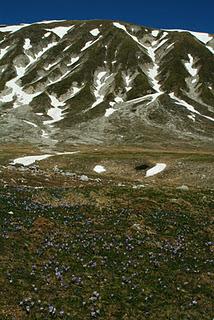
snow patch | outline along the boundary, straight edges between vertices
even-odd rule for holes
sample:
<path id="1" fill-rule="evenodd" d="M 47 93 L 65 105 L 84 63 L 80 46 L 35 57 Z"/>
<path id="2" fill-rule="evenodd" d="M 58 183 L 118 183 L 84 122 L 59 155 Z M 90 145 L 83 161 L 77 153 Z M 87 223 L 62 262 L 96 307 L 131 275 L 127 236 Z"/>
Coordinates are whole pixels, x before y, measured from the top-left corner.
<path id="1" fill-rule="evenodd" d="M 195 115 L 193 114 L 186 116 L 194 122 L 195 122 Z"/>
<path id="2" fill-rule="evenodd" d="M 58 42 L 54 42 L 50 43 L 40 51 L 34 55 L 34 57 L 31 56 L 25 52 L 26 56 L 28 57 L 30 62 L 29 63 L 27 67 L 34 63 L 39 58 L 48 50 L 58 44 L 56 43 Z"/>
<path id="3" fill-rule="evenodd" d="M 70 155 L 75 154 L 81 152 L 79 151 L 74 151 L 72 152 L 57 152 L 56 155 Z"/>
<path id="4" fill-rule="evenodd" d="M 153 89 L 158 93 L 153 97 L 155 98 L 152 102 L 160 95 L 164 92 L 161 91 L 161 85 L 160 85 L 158 80 L 157 79 L 159 68 L 158 64 L 156 62 L 155 53 L 155 49 L 152 47 L 150 47 L 147 49 L 150 56 L 153 62 L 153 66 L 148 70 L 148 76 L 150 77 L 153 87 Z"/>
<path id="5" fill-rule="evenodd" d="M 105 117 L 108 117 L 113 114 L 116 110 L 114 108 L 110 107 L 111 108 L 107 108 L 105 112 Z"/>
<path id="6" fill-rule="evenodd" d="M 157 42 L 159 41 L 154 41 L 153 45 L 156 45 L 157 44 L 156 48 L 155 46 L 155 51 L 159 49 L 164 43 L 168 41 L 168 38 L 164 39 L 161 40 L 163 41 Z"/>
<path id="7" fill-rule="evenodd" d="M 68 31 L 69 31 L 75 26 L 64 27 L 60 26 L 62 27 L 57 27 L 49 29 L 46 29 L 46 31 L 52 32 L 56 34 L 56 35 L 62 39 L 65 35 L 66 33 L 67 35 Z"/>
<path id="8" fill-rule="evenodd" d="M 79 56 L 75 56 L 77 57 L 73 57 L 72 56 L 71 61 L 68 65 L 67 63 L 67 66 L 71 66 L 77 62 L 80 58 Z"/>
<path id="9" fill-rule="evenodd" d="M 169 45 L 167 45 L 169 46 L 165 49 L 168 50 L 174 46 L 175 42 L 174 42 Z"/>
<path id="10" fill-rule="evenodd" d="M 206 48 L 211 51 L 212 54 L 214 54 L 214 49 L 210 46 L 207 45 Z"/>
<path id="11" fill-rule="evenodd" d="M 46 68 L 44 65 L 44 69 L 47 71 L 48 71 L 54 66 L 58 64 L 58 60 L 57 62 L 53 62 L 55 63 L 49 64 Z"/>
<path id="12" fill-rule="evenodd" d="M 150 169 L 146 171 L 146 177 L 154 176 L 155 175 L 161 172 L 166 168 L 166 164 L 164 163 L 157 163 L 155 166 Z"/>
<path id="13" fill-rule="evenodd" d="M 196 32 L 187 30 L 177 29 L 166 29 L 166 31 L 170 31 L 175 32 L 175 31 L 180 32 L 187 32 L 191 34 L 200 41 L 204 43 L 205 44 L 207 44 L 213 37 L 209 34 L 208 33 Z"/>
<path id="14" fill-rule="evenodd" d="M 16 83 L 20 78 L 24 76 L 25 72 L 25 71 L 27 67 L 19 67 L 15 66 L 16 71 L 17 75 L 18 76 L 11 80 L 10 80 L 6 83 L 6 87 L 7 87 L 13 91 L 9 94 L 5 96 L 2 96 L 0 99 L 1 102 L 9 102 L 13 101 L 14 97 L 16 97 L 16 101 L 13 106 L 13 108 L 16 108 L 22 105 L 29 105 L 33 98 L 40 94 L 40 92 L 35 93 L 33 94 L 29 94 L 24 91 L 23 91 L 22 87 L 21 87 Z"/>
<path id="15" fill-rule="evenodd" d="M 189 62 L 187 62 L 186 61 L 185 66 L 189 73 L 192 77 L 195 77 L 198 71 L 198 69 L 193 67 L 194 63 L 194 59 L 192 55 L 190 54 L 188 54 Z"/>
<path id="16" fill-rule="evenodd" d="M 91 30 L 90 32 L 93 36 L 97 37 L 96 36 L 100 34 L 100 32 L 98 28 Z"/>
<path id="17" fill-rule="evenodd" d="M 93 170 L 94 171 L 97 173 L 102 173 L 106 171 L 106 169 L 101 165 L 96 165 Z"/>
<path id="18" fill-rule="evenodd" d="M 36 128 L 38 127 L 35 123 L 25 120 L 23 120 L 24 122 Z"/>
<path id="19" fill-rule="evenodd" d="M 94 91 L 94 95 L 96 99 L 96 100 L 89 109 L 88 109 L 83 112 L 86 112 L 91 109 L 92 109 L 104 101 L 105 95 L 105 91 L 108 86 L 109 86 L 111 80 L 112 74 L 108 75 L 107 71 L 101 71 L 96 74 L 95 72 L 94 85 L 95 89 Z"/>
<path id="20" fill-rule="evenodd" d="M 163 92 L 156 92 L 158 93 L 151 94 L 146 96 L 146 98 L 151 98 L 151 101 L 148 103 L 146 104 L 148 105 L 154 102 L 162 93 Z"/>
<path id="21" fill-rule="evenodd" d="M 114 101 L 110 102 L 109 103 L 110 106 L 113 107 L 117 104 L 123 103 L 125 101 L 121 98 L 123 97 L 118 96 L 114 98 Z"/>
<path id="22" fill-rule="evenodd" d="M 174 93 L 170 93 L 169 95 L 172 99 L 178 101 L 174 103 L 185 106 L 185 108 L 186 108 L 191 112 L 195 113 L 200 114 L 196 109 L 195 111 L 195 108 L 187 103 L 187 102 L 176 97 Z"/>
<path id="23" fill-rule="evenodd" d="M 45 139 L 49 138 L 49 137 L 48 133 L 44 132 L 46 131 L 42 129 L 42 138 L 47 138 Z"/>
<path id="24" fill-rule="evenodd" d="M 60 22 L 64 22 L 67 20 L 43 20 L 45 21 L 40 21 L 33 24 L 47 24 L 54 23 L 57 22 L 55 23 Z"/>
<path id="25" fill-rule="evenodd" d="M 114 101 L 117 103 L 122 103 L 123 101 L 124 100 L 120 97 L 119 96 L 115 97 Z"/>
<path id="26" fill-rule="evenodd" d="M 162 92 L 160 90 L 161 87 L 157 79 L 159 67 L 154 61 L 153 63 L 153 67 L 148 70 L 148 74 L 151 79 L 153 86 L 154 90 L 161 94 Z"/>
<path id="27" fill-rule="evenodd" d="M 199 115 L 209 120 L 214 121 L 214 118 L 207 116 L 203 115 L 200 113 L 192 106 L 185 101 L 180 99 L 177 97 L 176 97 L 174 93 L 170 93 L 169 96 L 174 100 L 176 100 L 176 104 L 184 106 L 184 107 L 192 113 L 198 114 Z"/>
<path id="28" fill-rule="evenodd" d="M 72 93 L 70 97 L 69 95 L 69 99 L 70 99 L 77 95 L 82 89 L 82 87 L 78 87 L 74 86 L 72 88 Z"/>
<path id="29" fill-rule="evenodd" d="M 67 72 L 63 74 L 57 79 L 55 81 L 49 80 L 50 81 L 50 85 L 54 84 L 61 81 L 61 80 L 65 79 L 68 74 L 71 73 L 71 70 L 68 70 Z M 75 68 L 78 67 L 77 65 Z"/>
<path id="30" fill-rule="evenodd" d="M 160 31 L 158 30 L 153 30 L 152 33 L 153 36 L 156 37 L 157 37 Z"/>
<path id="31" fill-rule="evenodd" d="M 0 27 L 0 32 L 11 32 L 13 33 L 21 29 L 26 26 L 28 26 L 28 24 L 24 24 L 22 25 L 14 25 L 2 27 Z"/>
<path id="32" fill-rule="evenodd" d="M 125 26 L 117 22 L 114 22 L 113 25 L 118 28 L 124 30 L 126 33 L 127 30 Z"/>
<path id="33" fill-rule="evenodd" d="M 147 104 L 147 105 L 155 101 L 163 92 L 161 89 L 161 85 L 159 83 L 158 79 L 157 79 L 159 71 L 159 66 L 156 61 L 156 50 L 158 50 L 164 43 L 168 41 L 168 39 L 164 39 L 161 41 L 153 41 L 151 46 L 147 47 L 147 51 L 153 63 L 153 65 L 148 71 L 148 76 L 150 77 L 153 87 L 153 88 L 156 92 L 155 94 L 151 95 L 152 99 L 152 101 Z M 167 33 L 165 35 L 164 33 L 161 39 L 167 35 Z"/>
<path id="34" fill-rule="evenodd" d="M 40 161 L 48 158 L 51 157 L 59 155 L 64 155 L 75 154 L 79 152 L 80 151 L 75 151 L 73 152 L 59 152 L 55 154 L 47 154 L 43 155 L 27 156 L 18 158 L 14 160 L 9 164 L 13 165 L 20 164 L 26 166 L 30 165 L 36 162 L 36 161 Z"/>
<path id="35" fill-rule="evenodd" d="M 65 117 L 62 115 L 64 110 L 60 109 L 59 107 L 65 106 L 65 103 L 60 101 L 53 95 L 49 95 L 49 97 L 51 100 L 51 102 L 52 108 L 51 108 L 47 111 L 47 115 L 51 117 L 53 119 L 51 120 L 43 121 L 44 125 L 48 124 L 49 125 L 59 121 L 63 119 Z"/>
<path id="36" fill-rule="evenodd" d="M 28 49 L 32 48 L 31 41 L 29 38 L 26 38 L 24 44 L 23 48 L 25 49 L 23 50 L 30 50 Z"/>
<path id="37" fill-rule="evenodd" d="M 212 36 L 206 33 L 195 32 L 189 31 L 192 35 L 205 44 L 207 44 L 212 38 Z"/>
<path id="38" fill-rule="evenodd" d="M 47 154 L 46 155 L 32 156 L 27 156 L 18 158 L 14 160 L 9 164 L 13 165 L 20 164 L 26 166 L 33 164 L 34 162 L 43 160 L 48 158 L 52 156 L 53 155 Z"/>
<path id="39" fill-rule="evenodd" d="M 132 79 L 130 75 L 126 75 L 125 78 L 125 88 L 126 92 L 130 91 L 132 88 L 133 87 L 129 85 L 132 83 Z"/>
<path id="40" fill-rule="evenodd" d="M 101 36 L 99 38 L 93 41 L 91 40 L 87 42 L 86 42 L 85 46 L 81 49 L 81 52 L 85 51 L 87 49 L 91 46 L 95 44 L 96 42 L 100 40 Z"/>
<path id="41" fill-rule="evenodd" d="M 81 53 L 82 52 L 88 48 L 93 44 L 93 41 L 91 40 L 87 42 L 86 42 L 85 46 L 81 49 Z"/>
<path id="42" fill-rule="evenodd" d="M 0 49 L 0 60 L 3 58 L 8 51 L 10 47 L 10 46 L 5 47 L 7 48 Z"/>
<path id="43" fill-rule="evenodd" d="M 46 38 L 50 36 L 51 32 L 46 32 L 44 36 L 42 37 L 45 38 Z"/>
<path id="44" fill-rule="evenodd" d="M 93 104 L 91 108 L 95 108 L 94 107 L 102 102 L 103 102 L 104 98 L 104 96 L 101 92 L 103 86 L 105 85 L 106 77 L 107 72 L 105 71 L 101 71 L 103 72 L 99 72 L 95 81 L 95 84 L 96 88 L 94 92 L 95 98 L 96 96 L 96 100 Z"/>
<path id="45" fill-rule="evenodd" d="M 125 26 L 119 23 L 115 22 L 114 21 L 113 25 L 118 28 L 123 30 L 124 31 L 137 43 L 145 49 L 147 49 L 146 46 L 145 46 L 140 42 L 136 36 L 134 36 L 128 32 Z"/>

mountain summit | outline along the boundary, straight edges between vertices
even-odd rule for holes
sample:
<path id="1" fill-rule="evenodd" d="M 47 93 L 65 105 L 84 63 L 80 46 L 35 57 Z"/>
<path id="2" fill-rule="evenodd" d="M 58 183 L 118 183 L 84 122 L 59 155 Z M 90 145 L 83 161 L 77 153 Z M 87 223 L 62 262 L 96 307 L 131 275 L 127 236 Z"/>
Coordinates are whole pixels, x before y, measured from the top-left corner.
<path id="1" fill-rule="evenodd" d="M 117 144 L 162 144 L 169 145 L 177 143 L 211 144 L 213 138 L 214 104 L 214 35 L 181 30 L 158 30 L 117 21 L 95 21 L 46 21 L 28 25 L 0 26 L 0 142 L 19 142 L 53 146 L 58 143 Z"/>

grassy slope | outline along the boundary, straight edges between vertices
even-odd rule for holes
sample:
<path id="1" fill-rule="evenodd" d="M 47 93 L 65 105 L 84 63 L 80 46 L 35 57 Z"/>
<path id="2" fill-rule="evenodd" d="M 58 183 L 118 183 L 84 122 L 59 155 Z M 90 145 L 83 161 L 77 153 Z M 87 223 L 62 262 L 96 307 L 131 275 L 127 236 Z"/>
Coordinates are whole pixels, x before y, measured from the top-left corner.
<path id="1" fill-rule="evenodd" d="M 183 150 L 175 149 L 149 149 L 133 147 L 120 146 L 120 148 L 114 147 L 80 146 L 63 146 L 57 151 L 81 151 L 73 155 L 55 156 L 43 161 L 39 162 L 40 174 L 39 178 L 34 171 L 24 171 L 7 169 L 2 169 L 0 176 L 0 184 L 2 185 L 5 180 L 7 184 L 14 185 L 18 184 L 36 186 L 69 186 L 73 185 L 73 180 L 62 174 L 56 175 L 53 169 L 56 165 L 64 172 L 71 172 L 80 175 L 85 174 L 93 178 L 101 178 L 105 181 L 113 181 L 117 183 L 123 182 L 129 184 L 142 183 L 148 186 L 154 185 L 157 186 L 170 186 L 175 187 L 186 184 L 192 188 L 212 188 L 214 183 L 212 171 L 213 169 L 213 152 L 208 149 L 195 151 L 184 147 Z M 14 159 L 23 156 L 45 154 L 49 153 L 54 154 L 54 150 L 42 150 L 36 149 L 29 145 L 2 145 L 0 153 L 0 165 L 6 166 Z M 150 167 L 158 162 L 167 164 L 167 168 L 160 174 L 149 179 L 145 179 L 145 171 L 136 171 L 135 167 L 144 163 L 148 163 Z M 101 176 L 92 170 L 98 164 L 104 165 L 107 171 Z"/>
<path id="2" fill-rule="evenodd" d="M 0 283 L 1 287 L 0 300 L 0 320 L 49 319 L 176 319 L 208 319 L 212 318 L 213 280 L 212 266 L 213 250 L 212 242 L 213 234 L 212 222 L 213 218 L 213 192 L 211 188 L 212 179 L 207 178 L 206 188 L 200 188 L 200 177 L 212 165 L 212 153 L 208 150 L 194 152 L 190 150 L 143 150 L 139 148 L 100 148 L 94 151 L 93 146 L 82 146 L 80 154 L 51 158 L 38 164 L 41 171 L 33 172 L 12 171 L 1 168 L 0 178 L 6 181 L 8 185 L 1 183 L 0 192 L 1 229 L 0 240 Z M 133 185 L 142 183 L 143 172 L 135 173 L 129 168 L 142 162 L 142 158 L 150 165 L 159 161 L 166 161 L 171 168 L 169 172 L 160 174 L 154 179 L 144 180 L 145 188 L 133 189 Z M 40 154 L 39 150 L 35 150 L 30 146 L 5 146 L 1 149 L 0 164 L 5 165 L 12 159 L 21 155 Z M 60 169 L 81 174 L 85 173 L 93 178 L 102 177 L 99 181 L 82 182 L 77 178 L 67 178 L 50 170 L 57 164 Z M 193 182 L 189 191 L 179 191 L 173 186 L 180 183 L 177 179 L 179 167 L 172 165 L 180 161 L 184 166 L 182 179 L 189 174 Z M 100 176 L 93 173 L 92 168 L 96 163 L 101 163 L 113 171 Z M 47 186 L 41 189 L 22 187 L 25 184 L 35 186 Z M 174 182 L 167 176 L 171 171 Z M 125 186 L 118 186 L 118 182 L 125 182 Z"/>

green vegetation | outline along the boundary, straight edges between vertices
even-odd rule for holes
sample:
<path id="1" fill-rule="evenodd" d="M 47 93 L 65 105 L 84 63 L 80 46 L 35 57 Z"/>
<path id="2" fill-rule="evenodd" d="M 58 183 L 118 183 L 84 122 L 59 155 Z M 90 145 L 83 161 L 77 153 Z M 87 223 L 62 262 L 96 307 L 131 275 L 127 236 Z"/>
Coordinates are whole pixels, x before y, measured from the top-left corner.
<path id="1" fill-rule="evenodd" d="M 134 190 L 129 188 L 108 187 L 100 192 L 100 187 L 68 188 L 35 190 L 18 188 L 0 189 L 1 231 L 1 251 L 0 260 L 1 264 L 0 281 L 1 285 L 0 302 L 1 307 L 0 316 L 1 320 L 48 319 L 166 319 L 211 319 L 212 315 L 213 287 L 211 282 L 213 277 L 212 270 L 213 249 L 211 240 L 213 236 L 211 225 L 212 193 L 202 191 L 192 192 L 183 192 L 161 189 Z M 80 195 L 84 195 L 88 202 L 81 204 Z M 105 195 L 111 200 L 110 204 L 105 204 Z M 94 202 L 88 199 L 94 194 Z"/>

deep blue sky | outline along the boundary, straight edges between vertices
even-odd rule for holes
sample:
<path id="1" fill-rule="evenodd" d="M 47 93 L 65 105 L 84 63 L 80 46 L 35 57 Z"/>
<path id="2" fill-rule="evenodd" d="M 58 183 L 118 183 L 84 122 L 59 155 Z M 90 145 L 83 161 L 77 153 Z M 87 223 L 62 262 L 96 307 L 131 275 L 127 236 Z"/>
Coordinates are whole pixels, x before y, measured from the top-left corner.
<path id="1" fill-rule="evenodd" d="M 12 24 L 24 22 L 32 22 L 53 19 L 102 19 L 121 20 L 155 28 L 177 28 L 214 33 L 214 0 L 125 0 L 67 0 L 2 0 L 0 7 L 0 24 Z"/>

